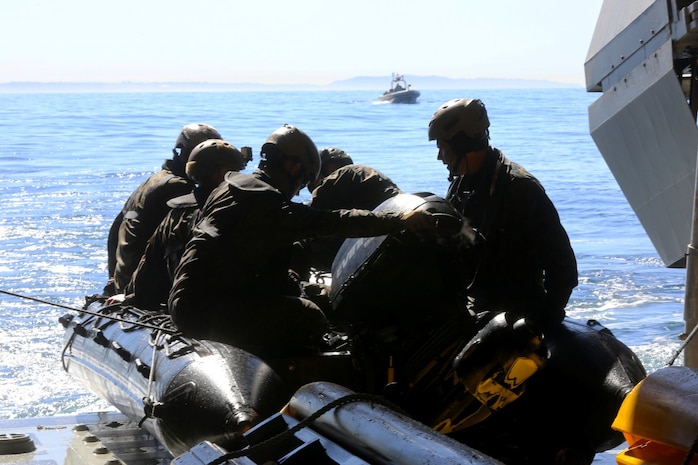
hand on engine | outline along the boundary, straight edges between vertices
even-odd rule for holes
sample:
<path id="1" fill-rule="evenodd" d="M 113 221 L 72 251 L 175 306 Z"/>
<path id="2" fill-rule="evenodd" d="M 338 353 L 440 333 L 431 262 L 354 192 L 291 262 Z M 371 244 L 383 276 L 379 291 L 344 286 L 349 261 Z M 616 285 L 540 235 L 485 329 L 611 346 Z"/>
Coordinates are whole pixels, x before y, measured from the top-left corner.
<path id="1" fill-rule="evenodd" d="M 422 231 L 434 231 L 437 226 L 437 219 L 430 213 L 426 211 L 414 210 L 403 214 L 401 218 L 406 230 L 413 232 Z"/>

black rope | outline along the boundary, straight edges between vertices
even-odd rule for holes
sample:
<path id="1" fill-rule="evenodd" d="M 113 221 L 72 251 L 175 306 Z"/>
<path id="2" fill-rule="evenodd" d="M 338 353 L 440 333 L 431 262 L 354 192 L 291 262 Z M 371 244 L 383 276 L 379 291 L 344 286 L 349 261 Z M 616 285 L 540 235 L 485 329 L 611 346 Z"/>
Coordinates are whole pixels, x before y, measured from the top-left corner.
<path id="1" fill-rule="evenodd" d="M 313 423 L 321 416 L 331 410 L 353 402 L 366 401 L 383 405 L 400 413 L 404 413 L 404 411 L 394 404 L 379 396 L 370 394 L 360 393 L 355 393 L 344 396 L 329 403 L 295 425 L 287 430 L 261 442 L 240 450 L 229 452 L 208 463 L 207 465 L 218 465 L 223 463 L 228 460 L 256 453 L 261 450 L 268 448 L 272 448 L 277 444 L 286 440 L 297 432 Z"/>
<path id="2" fill-rule="evenodd" d="M 48 301 L 37 298 L 27 296 L 0 289 L 0 293 L 6 294 L 12 296 L 28 300 L 45 304 L 65 309 L 73 311 L 83 311 L 74 308 L 53 302 Z"/>
<path id="3" fill-rule="evenodd" d="M 80 309 L 48 301 L 41 299 L 23 295 L 0 289 L 0 293 L 52 306 L 86 314 L 128 324 L 161 331 L 170 334 L 177 334 L 179 331 L 141 322 L 129 320 L 109 315 L 102 313 L 89 311 L 85 309 Z M 109 308 L 109 306 L 103 308 Z"/>

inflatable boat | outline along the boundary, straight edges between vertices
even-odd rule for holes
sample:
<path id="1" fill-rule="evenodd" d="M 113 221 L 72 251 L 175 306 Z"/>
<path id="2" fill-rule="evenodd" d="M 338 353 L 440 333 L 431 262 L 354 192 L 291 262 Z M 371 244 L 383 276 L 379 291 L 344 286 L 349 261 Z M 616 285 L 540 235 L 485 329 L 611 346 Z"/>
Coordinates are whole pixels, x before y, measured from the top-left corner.
<path id="1" fill-rule="evenodd" d="M 343 342 L 333 350 L 264 358 L 220 342 L 185 338 L 176 330 L 167 314 L 154 314 L 124 304 L 108 306 L 103 297 L 89 298 L 82 313 L 61 318 L 66 330 L 63 363 L 66 370 L 76 379 L 153 434 L 174 455 L 183 454 L 193 460 L 192 448 L 212 443 L 220 451 L 244 451 L 258 427 L 287 409 L 295 393 L 321 381 L 335 393 L 344 390 L 378 398 L 406 423 L 415 422 L 434 435 L 433 448 L 448 447 L 437 437 L 466 446 L 466 455 L 477 450 L 482 463 L 497 459 L 510 464 L 554 463 L 562 458 L 590 464 L 595 453 L 617 446 L 623 441 L 623 434 L 610 428 L 623 399 L 646 374 L 635 354 L 599 323 L 566 319 L 556 330 L 543 334 L 525 320 L 506 313 L 480 315 L 474 320 L 464 319 L 455 304 L 453 257 L 469 248 L 471 233 L 446 201 L 432 194 L 400 195 L 385 202 L 379 208 L 403 211 L 423 208 L 438 216 L 442 228 L 439 236 L 402 234 L 346 240 L 333 264 L 328 318 L 341 330 Z M 328 435 L 349 437 L 345 442 L 356 444 L 363 430 L 359 422 Z M 326 395 L 304 394 L 320 402 Z M 348 407 L 337 404 L 335 416 Z M 307 410 L 301 417 L 313 416 Z"/>
<path id="2" fill-rule="evenodd" d="M 378 101 L 387 103 L 404 104 L 413 104 L 417 103 L 417 99 L 421 95 L 419 91 L 412 89 L 410 85 L 406 83 L 404 76 L 393 72 L 390 88 L 378 97 Z"/>

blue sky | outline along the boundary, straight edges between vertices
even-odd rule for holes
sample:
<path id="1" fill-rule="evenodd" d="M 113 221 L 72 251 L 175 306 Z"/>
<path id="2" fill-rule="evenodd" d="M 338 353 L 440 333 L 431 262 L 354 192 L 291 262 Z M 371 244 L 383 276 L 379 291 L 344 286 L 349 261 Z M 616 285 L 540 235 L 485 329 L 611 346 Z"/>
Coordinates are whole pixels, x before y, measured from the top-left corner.
<path id="1" fill-rule="evenodd" d="M 273 84 L 324 84 L 357 76 L 388 76 L 395 71 L 408 75 L 439 76 L 454 78 L 508 78 L 541 79 L 584 85 L 583 66 L 602 0 L 575 2 L 568 0 L 501 1 L 465 0 L 356 0 L 341 2 L 330 0 L 187 0 L 124 0 L 117 2 L 86 0 L 1 0 L 3 25 L 0 31 L 0 83 L 23 81 L 48 82 L 177 82 L 198 81 L 232 83 L 251 82 Z"/>

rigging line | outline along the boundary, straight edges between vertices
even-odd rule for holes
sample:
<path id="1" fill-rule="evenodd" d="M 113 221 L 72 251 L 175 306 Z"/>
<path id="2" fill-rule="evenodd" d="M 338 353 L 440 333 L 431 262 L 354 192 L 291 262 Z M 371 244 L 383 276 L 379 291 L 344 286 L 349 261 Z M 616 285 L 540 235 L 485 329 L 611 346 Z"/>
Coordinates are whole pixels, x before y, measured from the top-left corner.
<path id="1" fill-rule="evenodd" d="M 665 366 L 666 367 L 672 366 L 673 364 L 681 353 L 691 341 L 695 336 L 698 331 L 698 324 L 696 324 L 690 333 L 685 339 L 683 343 L 675 353 L 671 359 L 669 360 Z"/>
<path id="2" fill-rule="evenodd" d="M 48 305 L 86 314 L 128 324 L 145 328 L 161 331 L 168 334 L 176 334 L 180 332 L 177 330 L 169 329 L 164 327 L 142 322 L 129 320 L 97 312 L 93 312 L 85 309 L 80 309 L 48 301 L 41 299 L 23 295 L 0 289 L 0 293 Z"/>
<path id="3" fill-rule="evenodd" d="M 0 289 L 0 293 L 1 293 L 16 297 L 41 303 L 69 310 L 76 311 L 83 311 L 78 309 L 60 304 L 32 297 L 19 294 L 4 290 Z"/>
<path id="4" fill-rule="evenodd" d="M 302 420 L 292 427 L 258 443 L 252 444 L 243 449 L 228 452 L 217 458 L 209 462 L 208 465 L 219 465 L 231 459 L 253 455 L 261 451 L 269 449 L 274 450 L 281 442 L 286 440 L 297 432 L 313 423 L 320 417 L 331 410 L 335 409 L 354 402 L 366 401 L 379 404 L 387 407 L 402 415 L 407 415 L 399 406 L 378 395 L 362 393 L 351 393 L 334 400 L 315 411 L 314 413 Z"/>

